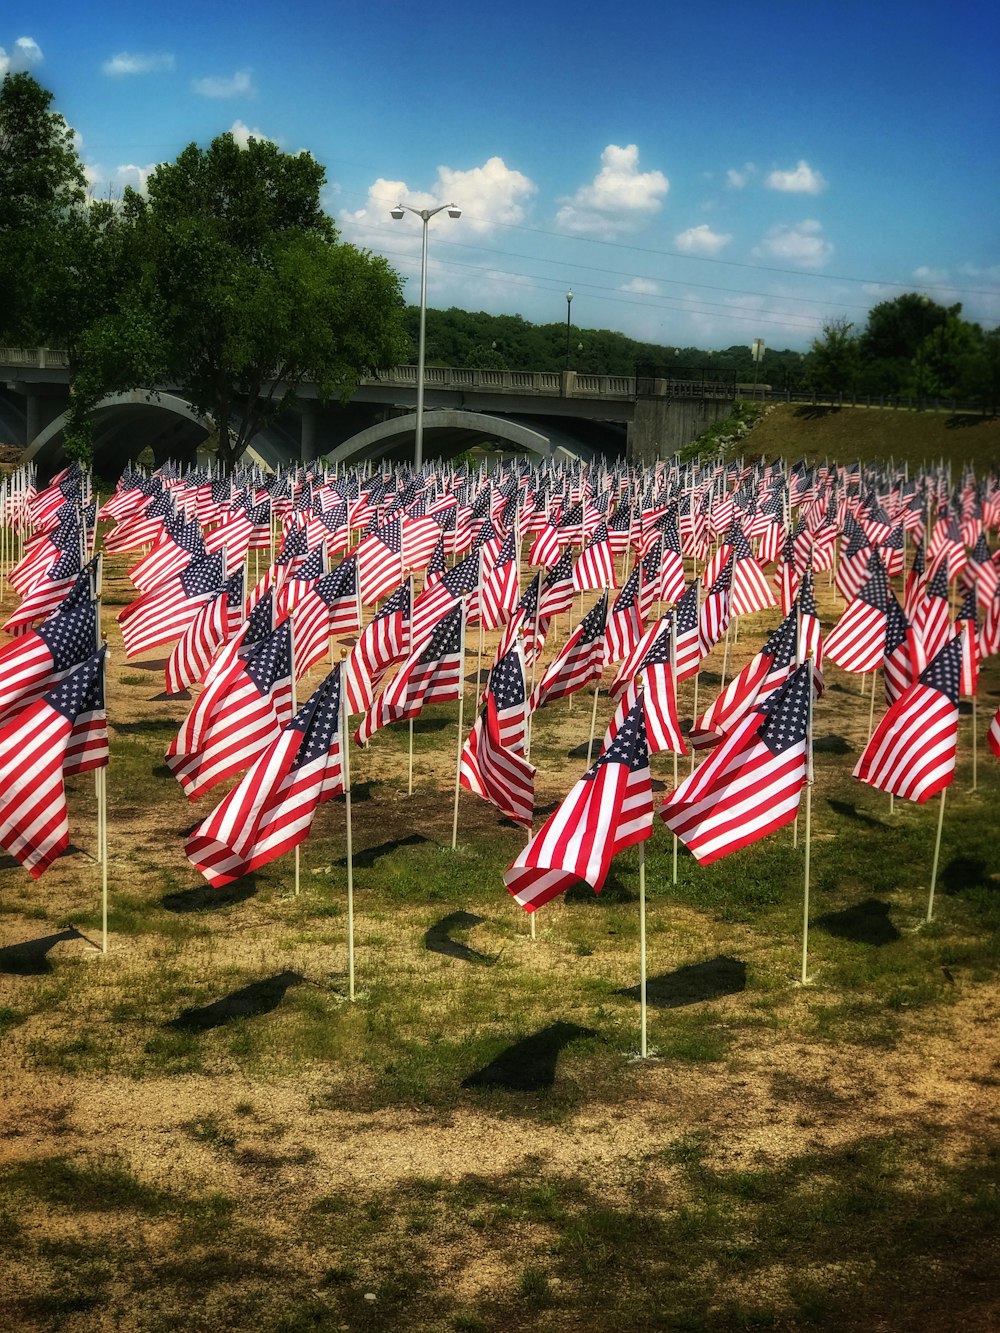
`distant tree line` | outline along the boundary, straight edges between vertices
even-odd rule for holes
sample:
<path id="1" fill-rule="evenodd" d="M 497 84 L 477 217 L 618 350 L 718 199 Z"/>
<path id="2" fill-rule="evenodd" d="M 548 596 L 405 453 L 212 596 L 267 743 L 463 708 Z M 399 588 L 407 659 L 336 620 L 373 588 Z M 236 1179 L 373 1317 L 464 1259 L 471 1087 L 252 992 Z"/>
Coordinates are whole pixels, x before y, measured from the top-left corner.
<path id="1" fill-rule="evenodd" d="M 961 317 L 961 304 L 945 307 L 918 293 L 907 293 L 873 307 L 863 328 L 842 320 L 825 325 L 822 337 L 814 340 L 808 363 L 808 381 L 818 392 L 873 396 L 902 397 L 919 401 L 952 400 L 975 404 L 995 414 L 1000 396 L 1000 329 L 987 330 Z"/>
<path id="2" fill-rule="evenodd" d="M 570 325 L 568 339 L 566 321 L 536 325 L 516 315 L 494 315 L 483 312 L 471 312 L 453 307 L 445 310 L 427 309 L 426 364 L 462 368 L 557 372 L 567 368 L 585 374 L 633 376 L 638 366 L 668 377 L 710 376 L 713 372 L 735 372 L 738 382 L 753 382 L 755 365 L 749 344 L 709 351 L 691 346 L 664 345 L 638 341 L 616 331 Z M 759 381 L 781 387 L 797 387 L 805 381 L 805 357 L 799 351 L 768 349 L 759 368 Z M 409 306 L 404 317 L 411 344 L 409 360 L 416 362 L 419 310 Z"/>

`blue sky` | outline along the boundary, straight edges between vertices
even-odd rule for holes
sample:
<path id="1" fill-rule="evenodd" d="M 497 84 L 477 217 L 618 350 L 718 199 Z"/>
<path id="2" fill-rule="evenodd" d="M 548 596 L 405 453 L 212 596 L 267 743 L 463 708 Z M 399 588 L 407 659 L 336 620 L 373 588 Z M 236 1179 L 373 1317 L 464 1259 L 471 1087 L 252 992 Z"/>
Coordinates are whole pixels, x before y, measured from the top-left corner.
<path id="1" fill-rule="evenodd" d="M 388 217 L 398 198 L 419 208 L 452 200 L 464 210 L 462 220 L 436 217 L 430 231 L 429 304 L 519 314 L 533 321 L 564 320 L 571 288 L 573 322 L 663 343 L 719 348 L 762 337 L 769 346 L 803 348 L 833 318 L 862 324 L 872 303 L 918 289 L 991 327 L 1000 322 L 1000 99 L 995 69 L 1000 12 L 982 3 L 728 3 L 680 8 L 651 2 L 595 7 L 514 0 L 504 6 L 289 1 L 283 5 L 180 0 L 160 6 L 56 0 L 41 6 L 9 0 L 0 16 L 0 69 L 30 69 L 77 132 L 94 193 L 118 192 L 193 141 L 205 144 L 222 131 L 269 137 L 287 151 L 310 150 L 327 168 L 326 203 L 346 239 L 385 254 L 408 280 L 408 297 L 418 300 L 420 223 Z"/>

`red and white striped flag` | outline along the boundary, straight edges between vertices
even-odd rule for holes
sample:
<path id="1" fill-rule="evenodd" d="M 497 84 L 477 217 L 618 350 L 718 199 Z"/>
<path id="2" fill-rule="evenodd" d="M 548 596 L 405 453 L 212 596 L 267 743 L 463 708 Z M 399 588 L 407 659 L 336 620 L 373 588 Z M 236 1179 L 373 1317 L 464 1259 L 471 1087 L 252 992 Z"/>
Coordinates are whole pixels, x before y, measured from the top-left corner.
<path id="1" fill-rule="evenodd" d="M 292 643 L 290 622 L 286 620 L 268 635 L 240 651 L 232 668 L 216 677 L 197 700 L 168 749 L 165 760 L 191 801 L 212 787 L 248 767 L 275 738 L 291 716 Z"/>
<path id="2" fill-rule="evenodd" d="M 339 663 L 260 757 L 241 781 L 190 835 L 185 844 L 185 854 L 215 888 L 223 886 L 269 862 L 300 844 L 309 834 L 318 805 L 343 792 L 341 716 L 341 671 Z"/>
<path id="3" fill-rule="evenodd" d="M 524 656 L 519 645 L 515 644 L 492 669 L 487 686 L 485 706 L 470 733 L 463 748 L 460 762 L 460 781 L 462 786 L 495 805 L 506 817 L 529 828 L 533 820 L 535 768 L 524 758 L 527 709 Z"/>
<path id="4" fill-rule="evenodd" d="M 0 730 L 0 845 L 21 863 L 37 879 L 68 846 L 68 823 L 64 776 L 106 766 L 108 753 L 104 698 L 105 647 L 98 652 L 76 668 L 45 695 L 20 712 Z"/>
<path id="5" fill-rule="evenodd" d="M 604 635 L 607 611 L 607 593 L 605 593 L 580 624 L 556 657 L 549 665 L 531 695 L 530 710 L 534 711 L 549 701 L 567 696 L 580 690 L 601 676 L 604 666 Z"/>
<path id="6" fill-rule="evenodd" d="M 97 615 L 94 603 L 87 601 L 69 609 L 58 611 L 37 627 L 0 648 L 0 725 L 44 694 L 73 670 L 93 655 L 96 645 Z"/>
<path id="7" fill-rule="evenodd" d="M 228 642 L 241 623 L 244 598 L 244 570 L 242 566 L 196 615 L 182 636 L 174 646 L 165 669 L 165 693 L 176 694 L 203 679 L 220 649 Z"/>
<path id="8" fill-rule="evenodd" d="M 408 579 L 396 589 L 361 634 L 344 663 L 343 683 L 348 715 L 364 713 L 370 707 L 387 669 L 406 653 L 409 643 L 410 607 L 410 583 Z"/>
<path id="9" fill-rule="evenodd" d="M 884 566 L 877 554 L 872 552 L 871 571 L 865 584 L 847 607 L 825 642 L 825 656 L 848 672 L 858 673 L 874 671 L 883 662 L 888 612 L 888 582 Z"/>
<path id="10" fill-rule="evenodd" d="M 797 813 L 801 790 L 807 780 L 812 665 L 809 661 L 797 669 L 782 686 L 738 723 L 702 766 L 681 783 L 659 810 L 664 821 L 701 864 L 709 864 L 758 840 L 790 823 Z"/>
<path id="11" fill-rule="evenodd" d="M 387 687 L 367 710 L 354 738 L 362 746 L 378 730 L 389 724 L 417 716 L 426 704 L 457 701 L 462 690 L 464 645 L 464 607 L 460 604 L 441 619 L 425 642 L 413 652 Z"/>
<path id="12" fill-rule="evenodd" d="M 900 696 L 883 717 L 854 769 L 854 775 L 869 786 L 917 803 L 924 803 L 952 783 L 955 768 L 958 725 L 958 706 L 962 651 L 961 640 L 957 635 L 933 658 L 914 684 Z"/>
<path id="13" fill-rule="evenodd" d="M 503 879 L 520 906 L 531 913 L 581 879 L 600 893 L 615 854 L 648 837 L 652 834 L 653 808 L 644 703 L 641 695 L 621 724 L 611 744 L 569 793 L 508 869 Z"/>

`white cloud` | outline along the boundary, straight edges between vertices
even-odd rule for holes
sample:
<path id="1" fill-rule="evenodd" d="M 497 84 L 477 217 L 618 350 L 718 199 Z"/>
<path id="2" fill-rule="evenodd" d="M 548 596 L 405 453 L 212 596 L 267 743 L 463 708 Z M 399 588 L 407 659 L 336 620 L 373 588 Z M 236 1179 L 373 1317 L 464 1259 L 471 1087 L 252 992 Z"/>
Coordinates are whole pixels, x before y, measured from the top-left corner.
<path id="1" fill-rule="evenodd" d="M 658 295 L 662 292 L 659 284 L 651 280 L 640 277 L 636 277 L 621 285 L 620 291 L 645 295 Z"/>
<path id="2" fill-rule="evenodd" d="M 202 96 L 215 99 L 225 99 L 242 96 L 253 96 L 256 91 L 250 68 L 237 71 L 231 77 L 213 76 L 192 80 L 191 85 L 193 91 Z"/>
<path id="3" fill-rule="evenodd" d="M 175 66 L 175 56 L 171 53 L 132 53 L 123 51 L 105 61 L 101 67 L 104 74 L 113 77 L 117 76 L 167 72 L 172 71 Z"/>
<path id="4" fill-rule="evenodd" d="M 574 196 L 566 200 L 556 215 L 556 225 L 565 231 L 609 239 L 636 229 L 655 215 L 662 206 L 662 200 L 669 190 L 668 178 L 659 171 L 639 172 L 638 167 L 639 153 L 636 145 L 632 144 L 622 147 L 610 143 L 601 154 L 601 168 L 592 182 L 579 188 Z"/>
<path id="5" fill-rule="evenodd" d="M 230 128 L 229 132 L 240 147 L 247 148 L 250 138 L 260 141 L 275 143 L 274 139 L 266 135 L 259 128 L 250 128 L 242 121 L 237 119 Z"/>
<path id="6" fill-rule="evenodd" d="M 946 285 L 949 281 L 950 275 L 947 269 L 938 269 L 924 265 L 915 269 L 912 274 L 913 279 L 920 284 L 927 285 Z"/>
<path id="7" fill-rule="evenodd" d="M 757 171 L 753 163 L 746 163 L 741 169 L 729 169 L 726 174 L 727 183 L 730 188 L 736 190 L 743 190 Z"/>
<path id="8" fill-rule="evenodd" d="M 774 170 L 766 178 L 765 183 L 769 188 L 783 192 L 817 195 L 823 192 L 827 186 L 827 182 L 820 172 L 813 170 L 806 161 L 800 160 L 794 169 L 786 171 Z"/>
<path id="9" fill-rule="evenodd" d="M 458 239 L 463 235 L 484 235 L 500 224 L 517 224 L 524 220 L 527 202 L 538 191 L 535 183 L 522 173 L 507 167 L 500 157 L 491 157 L 481 166 L 466 171 L 439 165 L 435 190 L 430 193 L 410 189 L 405 182 L 378 178 L 369 188 L 366 202 L 361 209 L 341 213 L 337 219 L 345 230 L 359 233 L 358 243 L 372 245 L 371 231 L 391 233 L 393 249 L 420 248 L 420 227 L 390 219 L 390 209 L 400 202 L 416 209 L 430 209 L 452 201 L 462 210 L 462 218 L 456 222 L 442 215 L 442 226 L 450 239 Z"/>
<path id="10" fill-rule="evenodd" d="M 732 241 L 732 234 L 714 233 L 707 224 L 701 224 L 687 229 L 675 236 L 675 244 L 682 253 L 709 256 L 716 254 Z"/>
<path id="11" fill-rule="evenodd" d="M 16 39 L 13 50 L 9 55 L 4 48 L 0 46 L 0 78 L 9 73 L 23 72 L 41 62 L 43 55 L 40 47 L 35 39 L 26 36 Z"/>
<path id="12" fill-rule="evenodd" d="M 143 166 L 135 164 L 121 164 L 110 170 L 97 163 L 84 163 L 84 170 L 88 192 L 92 198 L 117 200 L 121 198 L 126 186 L 130 186 L 141 194 L 146 192 L 148 177 L 157 167 L 158 163 L 150 163 Z"/>
<path id="13" fill-rule="evenodd" d="M 804 268 L 819 268 L 828 262 L 834 251 L 834 246 L 822 236 L 822 227 L 819 221 L 808 219 L 794 225 L 778 224 L 769 229 L 753 252 L 758 257 L 795 265 Z"/>

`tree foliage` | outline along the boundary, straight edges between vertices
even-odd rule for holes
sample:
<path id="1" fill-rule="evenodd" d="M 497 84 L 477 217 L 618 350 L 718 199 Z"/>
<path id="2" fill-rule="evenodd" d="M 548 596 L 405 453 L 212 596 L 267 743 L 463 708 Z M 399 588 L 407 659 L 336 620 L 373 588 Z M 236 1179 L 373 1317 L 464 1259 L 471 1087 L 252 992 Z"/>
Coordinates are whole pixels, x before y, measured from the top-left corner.
<path id="1" fill-rule="evenodd" d="M 127 190 L 123 209 L 133 232 L 138 268 L 157 304 L 163 377 L 180 387 L 195 406 L 215 421 L 221 458 L 228 464 L 238 457 L 262 427 L 293 403 L 300 385 L 310 381 L 322 398 L 349 394 L 363 374 L 394 364 L 404 352 L 399 278 L 384 260 L 338 241 L 335 225 L 322 210 L 319 194 L 326 178 L 322 166 L 307 154 L 287 155 L 270 142 L 251 138 L 244 149 L 227 133 L 204 149 L 190 144 L 173 163 L 160 166 L 149 178 L 146 198 Z"/>
<path id="2" fill-rule="evenodd" d="M 36 297 L 46 290 L 46 275 L 52 271 L 52 248 L 56 234 L 85 199 L 85 176 L 74 145 L 73 133 L 62 116 L 52 109 L 52 95 L 26 73 L 7 74 L 0 84 L 0 334 L 16 342 L 47 341 L 46 310 Z"/>

